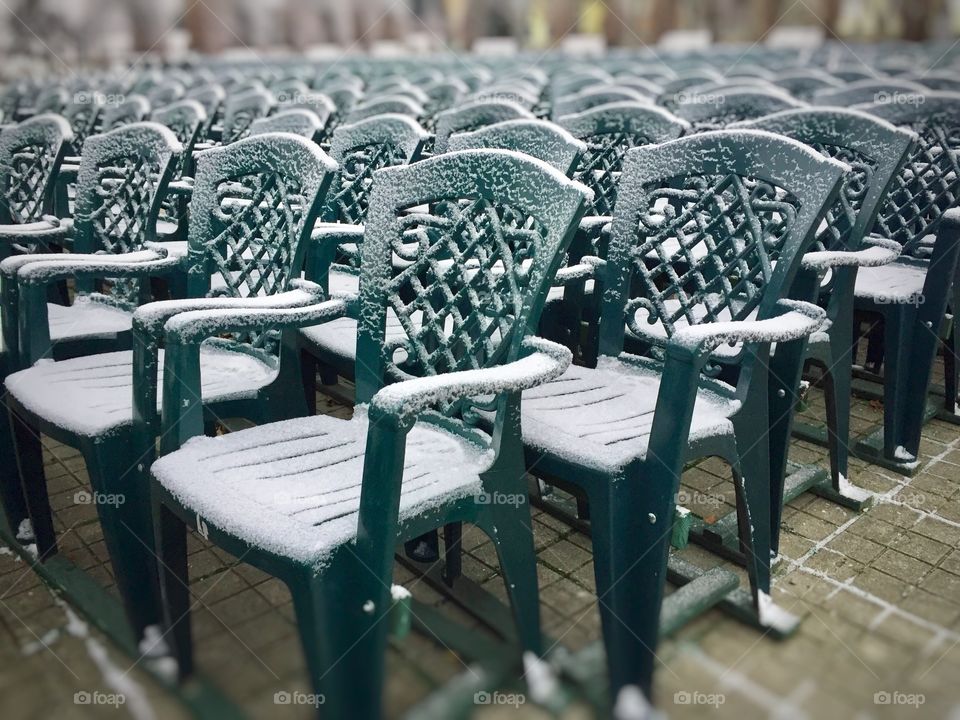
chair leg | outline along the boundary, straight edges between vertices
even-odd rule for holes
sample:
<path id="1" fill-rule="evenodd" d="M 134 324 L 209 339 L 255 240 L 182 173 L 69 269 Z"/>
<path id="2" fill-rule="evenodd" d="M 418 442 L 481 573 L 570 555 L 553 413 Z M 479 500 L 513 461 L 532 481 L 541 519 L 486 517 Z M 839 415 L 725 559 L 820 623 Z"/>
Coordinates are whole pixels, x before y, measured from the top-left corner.
<path id="1" fill-rule="evenodd" d="M 452 587 L 455 580 L 462 575 L 462 522 L 455 522 L 444 525 L 444 566 L 442 570 L 442 577 L 448 587 Z"/>
<path id="2" fill-rule="evenodd" d="M 879 375 L 884 360 L 886 347 L 885 342 L 885 320 L 871 319 L 869 327 L 866 334 L 867 340 L 867 346 L 864 367 L 874 373 Z"/>
<path id="3" fill-rule="evenodd" d="M 31 522 L 39 560 L 44 560 L 57 553 L 57 548 L 52 514 L 43 464 L 42 449 L 39 432 L 27 424 L 23 418 L 11 410 L 9 414 L 22 492 Z"/>
<path id="4" fill-rule="evenodd" d="M 492 505 L 490 509 L 490 518 L 483 524 L 494 543 L 516 624 L 518 637 L 522 648 L 539 656 L 543 650 L 541 630 L 536 555 L 532 530 L 532 522 L 528 507 L 515 507 L 508 505 Z M 521 495 L 526 502 L 526 495 Z"/>
<path id="5" fill-rule="evenodd" d="M 148 626 L 159 625 L 161 618 L 154 531 L 147 479 L 137 465 L 148 466 L 150 460 L 137 457 L 137 453 L 131 451 L 132 444 L 129 437 L 120 436 L 109 442 L 97 442 L 86 448 L 84 454 L 92 488 L 95 493 L 97 511 L 119 590 L 130 622 L 137 638 L 142 638 Z"/>
<path id="6" fill-rule="evenodd" d="M 193 674 L 193 656 L 188 565 L 187 560 L 187 526 L 171 511 L 161 503 L 155 503 L 154 510 L 156 537 L 156 545 L 159 563 L 159 580 L 165 638 L 172 647 L 178 667 L 178 676 L 182 680 Z"/>
<path id="7" fill-rule="evenodd" d="M 911 370 L 908 360 L 911 350 L 909 344 L 913 313 L 908 305 L 900 305 L 892 308 L 885 317 L 884 338 L 884 366 L 883 370 L 884 384 L 884 455 L 890 459 L 897 459 L 898 449 L 905 445 L 902 429 L 903 419 L 907 412 L 906 401 L 908 387 L 910 383 L 909 374 Z"/>
<path id="8" fill-rule="evenodd" d="M 316 390 L 316 382 L 317 364 L 315 359 L 307 352 L 301 350 L 300 356 L 301 375 L 306 399 L 308 415 L 317 415 Z"/>
<path id="9" fill-rule="evenodd" d="M 337 720 L 375 720 L 381 717 L 388 616 L 389 607 L 374 608 L 369 614 L 364 609 L 365 602 L 354 592 L 344 591 L 355 586 L 357 577 L 349 570 L 351 564 L 334 560 L 321 577 L 299 578 L 295 581 L 288 581 L 295 609 L 299 633 L 314 691 L 322 705 L 322 716 Z M 368 571 L 358 567 L 356 572 L 363 573 Z"/>
<path id="10" fill-rule="evenodd" d="M 0 502 L 11 535 L 19 539 L 21 523 L 30 518 L 17 466 L 16 451 L 13 438 L 12 419 L 6 411 L 6 406 L 0 402 L 0 407 L 3 411 L 0 417 L 0 467 L 5 469 L 0 475 Z M 24 537 L 23 540 L 32 541 L 32 537 Z"/>
<path id="11" fill-rule="evenodd" d="M 593 489 L 590 496 L 592 532 L 597 595 L 611 688 L 611 697 L 616 698 L 622 686 L 637 685 L 650 697 L 656 658 L 660 613 L 664 591 L 675 494 L 674 488 L 649 486 L 633 476 L 625 480 Z"/>
<path id="12" fill-rule="evenodd" d="M 841 492 L 841 478 L 848 478 L 850 399 L 850 365 L 841 361 L 824 370 L 823 382 L 827 427 L 831 477 L 833 488 Z"/>

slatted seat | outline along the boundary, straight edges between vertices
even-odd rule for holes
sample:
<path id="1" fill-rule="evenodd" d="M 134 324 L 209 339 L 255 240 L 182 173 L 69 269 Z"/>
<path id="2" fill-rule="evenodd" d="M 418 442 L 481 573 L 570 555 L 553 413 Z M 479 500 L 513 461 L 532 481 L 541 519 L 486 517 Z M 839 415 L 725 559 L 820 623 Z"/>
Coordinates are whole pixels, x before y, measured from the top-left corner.
<path id="1" fill-rule="evenodd" d="M 282 422 L 189 443 L 181 452 L 160 459 L 152 468 L 157 481 L 182 503 L 196 510 L 205 520 L 255 546 L 313 566 L 323 565 L 337 546 L 353 541 L 356 536 L 368 422 L 364 408 L 358 408 L 349 422 L 326 415 Z M 489 467 L 492 457 L 470 441 L 420 423 L 408 435 L 399 505 L 399 521 L 422 512 L 426 508 L 481 494 L 480 474 Z"/>
<path id="2" fill-rule="evenodd" d="M 608 472 L 618 472 L 633 460 L 646 458 L 662 376 L 660 368 L 640 365 L 616 358 L 601 358 L 595 370 L 572 365 L 560 378 L 523 393 L 522 424 L 525 443 L 537 450 Z M 698 393 L 689 435 L 691 441 L 701 437 L 733 436 L 733 425 L 730 419 L 740 407 L 733 388 L 717 381 L 705 381 Z"/>
<path id="3" fill-rule="evenodd" d="M 52 303 L 48 304 L 48 313 L 51 342 L 55 344 L 86 338 L 110 338 L 130 331 L 132 326 L 132 316 L 129 311 L 103 302 L 97 302 L 87 298 L 80 298 L 71 305 L 67 306 Z"/>
<path id="4" fill-rule="evenodd" d="M 133 354 L 131 350 L 112 353 L 104 353 L 50 363 L 41 363 L 13 374 L 7 378 L 8 391 L 22 407 L 71 433 L 91 437 L 133 425 Z M 227 350 L 210 345 L 203 348 L 201 354 L 202 397 L 206 404 L 255 397 L 258 391 L 270 384 L 277 376 L 277 366 L 251 355 Z M 158 384 L 162 385 L 163 349 L 158 354 L 159 368 Z M 162 394 L 158 392 L 157 405 L 158 413 L 162 402 Z"/>
<path id="5" fill-rule="evenodd" d="M 921 303 L 926 276 L 926 265 L 911 265 L 904 262 L 893 265 L 862 268 L 858 271 L 855 291 L 858 298 L 880 303 L 915 301 Z"/>

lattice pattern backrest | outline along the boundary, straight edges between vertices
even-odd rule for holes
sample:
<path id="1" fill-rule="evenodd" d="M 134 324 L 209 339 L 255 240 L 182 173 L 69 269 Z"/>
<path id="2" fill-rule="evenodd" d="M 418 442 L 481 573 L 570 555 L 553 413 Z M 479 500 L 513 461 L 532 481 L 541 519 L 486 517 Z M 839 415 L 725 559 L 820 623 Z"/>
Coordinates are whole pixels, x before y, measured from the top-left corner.
<path id="1" fill-rule="evenodd" d="M 207 118 L 205 109 L 198 101 L 189 99 L 176 102 L 155 111 L 152 116 L 153 121 L 165 126 L 171 130 L 183 147 L 185 155 L 181 164 L 181 170 L 189 164 L 192 158 L 185 156 L 191 152 L 201 129 Z"/>
<path id="2" fill-rule="evenodd" d="M 623 347 L 624 331 L 655 345 L 663 345 L 681 326 L 768 316 L 774 303 L 789 286 L 798 256 L 811 244 L 817 225 L 836 196 L 845 167 L 794 141 L 768 133 L 753 131 L 720 131 L 629 151 L 625 164 L 620 200 L 615 211 L 612 241 L 608 257 L 610 290 L 604 299 L 601 352 L 617 355 Z"/>
<path id="3" fill-rule="evenodd" d="M 736 89 L 728 91 L 719 90 L 700 93 L 689 90 L 683 95 L 676 107 L 675 113 L 690 123 L 697 132 L 719 129 L 736 122 L 757 118 L 773 113 L 793 108 L 805 107 L 805 103 L 795 99 L 785 93 L 771 92 L 758 89 Z"/>
<path id="4" fill-rule="evenodd" d="M 382 170 L 375 180 L 363 253 L 360 335 L 358 348 L 358 401 L 367 401 L 385 381 L 495 365 L 515 358 L 536 306 L 537 313 L 578 219 L 588 192 L 543 163 L 511 151 L 470 151 L 446 154 L 413 165 Z M 395 323 L 403 331 L 386 339 L 386 323 Z"/>
<path id="5" fill-rule="evenodd" d="M 924 257 L 928 249 L 923 238 L 934 233 L 944 212 L 956 206 L 960 200 L 960 93 L 928 93 L 923 104 L 908 105 L 892 103 L 868 106 L 867 110 L 897 125 L 907 127 L 917 132 L 919 140 L 897 176 L 877 219 L 875 231 L 903 245 L 905 253 Z"/>
<path id="6" fill-rule="evenodd" d="M 0 136 L 0 223 L 24 223 L 37 221 L 52 210 L 53 190 L 57 172 L 67 144 L 72 140 L 72 131 L 64 118 L 50 114 L 38 115 L 3 132 Z"/>
<path id="7" fill-rule="evenodd" d="M 436 118 L 436 129 L 435 152 L 440 153 L 447 151 L 446 145 L 450 135 L 456 132 L 471 131 L 489 125 L 507 120 L 524 118 L 533 119 L 533 114 L 528 110 L 517 103 L 506 100 L 491 100 L 470 102 L 442 112 Z"/>
<path id="8" fill-rule="evenodd" d="M 594 200 L 588 214 L 599 216 L 611 216 L 616 201 L 619 179 L 625 154 L 634 147 L 671 140 L 683 134 L 689 127 L 686 122 L 661 109 L 637 103 L 616 103 L 561 118 L 558 124 L 586 143 L 586 149 L 582 156 L 574 177 L 594 192 Z"/>
<path id="9" fill-rule="evenodd" d="M 275 132 L 283 132 L 295 134 L 313 141 L 321 131 L 323 126 L 317 115 L 312 110 L 298 109 L 289 109 L 277 113 L 273 115 L 255 120 L 249 127 L 249 136 Z"/>
<path id="10" fill-rule="evenodd" d="M 146 97 L 139 95 L 129 95 L 121 102 L 109 105 L 104 109 L 101 119 L 101 132 L 106 132 L 124 125 L 145 121 L 150 111 L 150 104 Z"/>
<path id="11" fill-rule="evenodd" d="M 413 119 L 399 115 L 385 115 L 342 126 L 334 132 L 330 153 L 333 160 L 339 164 L 340 169 L 324 213 L 325 220 L 354 224 L 362 224 L 366 216 L 374 172 L 384 167 L 410 163 L 416 160 L 428 135 Z"/>
<path id="12" fill-rule="evenodd" d="M 253 121 L 267 115 L 274 102 L 272 95 L 264 89 L 253 89 L 228 98 L 226 102 L 223 119 L 222 142 L 227 144 L 246 137 Z"/>
<path id="13" fill-rule="evenodd" d="M 210 294 L 238 297 L 268 295 L 287 290 L 291 280 L 298 276 L 305 248 L 304 238 L 309 236 L 336 165 L 314 144 L 298 136 L 280 133 L 252 137 L 198 155 L 194 195 L 190 214 L 188 294 L 195 297 Z"/>
<path id="14" fill-rule="evenodd" d="M 515 150 L 548 163 L 567 176 L 574 171 L 582 153 L 586 152 L 586 144 L 555 124 L 541 120 L 529 120 L 521 119 L 501 122 L 470 132 L 457 133 L 451 136 L 448 142 L 448 151 L 485 148 Z"/>
<path id="15" fill-rule="evenodd" d="M 74 135 L 73 145 L 75 149 L 81 148 L 84 142 L 94 129 L 98 121 L 103 104 L 102 99 L 98 94 L 91 91 L 82 91 L 74 94 L 72 100 L 63 111 L 64 116 L 70 124 Z"/>
<path id="16" fill-rule="evenodd" d="M 880 119 L 859 111 L 821 108 L 788 110 L 736 126 L 779 133 L 811 146 L 823 155 L 841 161 L 851 168 L 845 173 L 841 192 L 825 218 L 827 223 L 818 237 L 819 243 L 831 249 L 859 250 L 863 236 L 873 224 L 881 202 L 916 138 L 913 133 L 899 129 Z"/>

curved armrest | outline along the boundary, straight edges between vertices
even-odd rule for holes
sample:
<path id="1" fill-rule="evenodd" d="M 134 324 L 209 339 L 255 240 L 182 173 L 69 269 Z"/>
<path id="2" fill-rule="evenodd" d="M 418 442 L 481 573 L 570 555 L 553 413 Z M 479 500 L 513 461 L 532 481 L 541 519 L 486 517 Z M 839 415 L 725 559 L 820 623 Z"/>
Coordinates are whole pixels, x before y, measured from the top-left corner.
<path id="1" fill-rule="evenodd" d="M 785 310 L 782 314 L 764 320 L 705 323 L 682 328 L 673 335 L 668 344 L 700 355 L 706 354 L 723 343 L 753 342 L 758 343 L 786 342 L 808 336 L 820 328 L 827 315 L 822 308 L 807 302 L 783 299 L 777 305 Z"/>
<path id="2" fill-rule="evenodd" d="M 516 361 L 497 367 L 452 372 L 441 375 L 416 378 L 389 385 L 377 392 L 370 404 L 371 419 L 385 415 L 392 416 L 401 424 L 411 422 L 417 414 L 440 402 L 449 402 L 463 397 L 522 391 L 555 379 L 566 371 L 572 360 L 572 352 L 560 345 L 540 338 L 532 337 L 523 341 L 523 348 L 530 352 Z"/>
<path id="3" fill-rule="evenodd" d="M 184 177 L 179 180 L 170 181 L 167 186 L 167 191 L 169 195 L 183 196 L 188 198 L 192 197 L 194 184 L 193 183 L 193 178 Z"/>
<path id="4" fill-rule="evenodd" d="M 806 270 L 823 271 L 837 267 L 875 267 L 889 264 L 898 258 L 902 250 L 902 246 L 897 242 L 877 236 L 870 236 L 864 239 L 864 243 L 870 246 L 858 251 L 822 251 L 806 253 L 801 260 L 801 267 Z"/>
<path id="5" fill-rule="evenodd" d="M 0 241 L 16 243 L 47 242 L 67 241 L 72 235 L 73 229 L 73 219 L 60 219 L 53 216 L 46 216 L 41 220 L 36 222 L 20 224 L 6 224 L 0 225 Z"/>
<path id="6" fill-rule="evenodd" d="M 595 278 L 597 270 L 605 265 L 605 261 L 598 257 L 594 256 L 584 256 L 579 263 L 562 268 L 556 272 L 554 286 L 563 286 L 575 281 Z"/>
<path id="7" fill-rule="evenodd" d="M 17 275 L 19 280 L 34 284 L 47 283 L 73 278 L 122 277 L 140 277 L 153 274 L 159 274 L 176 268 L 181 265 L 183 259 L 178 257 L 169 257 L 165 248 L 154 245 L 139 251 L 121 254 L 64 254 L 56 258 L 24 263 L 19 269 Z"/>
<path id="8" fill-rule="evenodd" d="M 336 242 L 341 242 L 354 243 L 362 240 L 364 230 L 364 226 L 345 223 L 316 222 L 311 235 L 311 239 L 315 241 L 326 241 L 327 238 L 336 238 Z"/>

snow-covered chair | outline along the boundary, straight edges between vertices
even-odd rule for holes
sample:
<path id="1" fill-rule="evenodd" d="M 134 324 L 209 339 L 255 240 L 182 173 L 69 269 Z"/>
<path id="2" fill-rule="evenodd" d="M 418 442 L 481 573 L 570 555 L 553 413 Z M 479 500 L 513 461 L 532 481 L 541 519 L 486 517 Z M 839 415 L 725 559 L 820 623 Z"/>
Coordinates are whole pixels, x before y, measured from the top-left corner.
<path id="1" fill-rule="evenodd" d="M 407 95 L 390 95 L 372 96 L 372 98 L 354 106 L 346 117 L 345 122 L 353 124 L 363 120 L 386 114 L 396 114 L 403 115 L 415 120 L 422 118 L 425 112 L 423 106 L 408 96 Z"/>
<path id="2" fill-rule="evenodd" d="M 86 90 L 75 93 L 62 112 L 63 117 L 67 119 L 73 132 L 73 140 L 68 154 L 78 156 L 87 137 L 93 133 L 98 125 L 104 103 L 100 94 L 91 90 Z"/>
<path id="3" fill-rule="evenodd" d="M 151 88 L 146 96 L 152 107 L 161 107 L 177 101 L 184 97 L 185 91 L 183 84 L 176 80 L 172 79 L 166 79 Z"/>
<path id="4" fill-rule="evenodd" d="M 809 102 L 817 91 L 829 88 L 839 88 L 845 84 L 841 81 L 818 68 L 804 68 L 784 72 L 771 80 L 772 84 L 782 88 L 798 99 Z"/>
<path id="5" fill-rule="evenodd" d="M 939 221 L 960 202 L 960 93 L 928 92 L 921 102 L 903 103 L 895 101 L 862 106 L 863 110 L 917 133 L 920 139 L 896 179 L 879 214 L 873 232 L 903 245 L 903 252 L 897 262 L 881 268 L 865 268 L 858 273 L 855 293 L 857 309 L 873 320 L 882 320 L 871 335 L 866 364 L 878 380 L 883 365 L 884 431 L 859 442 L 855 450 L 873 461 L 909 474 L 916 469 L 922 427 L 930 413 L 925 400 L 940 336 L 949 340 L 945 349 L 945 416 L 957 417 L 958 363 L 960 348 L 959 283 L 954 279 L 957 260 L 957 232 L 954 223 L 938 232 Z M 946 307 L 952 308 L 952 328 L 944 328 Z"/>
<path id="6" fill-rule="evenodd" d="M 319 284 L 333 297 L 346 299 L 352 304 L 356 302 L 360 288 L 361 251 L 375 172 L 385 167 L 409 164 L 418 160 L 428 136 L 416 122 L 406 116 L 389 114 L 341 126 L 334 133 L 331 146 L 331 156 L 340 166 L 319 223 L 315 227 L 306 265 L 306 278 Z M 308 389 L 308 402 L 312 397 L 313 380 L 318 364 L 325 382 L 335 383 L 336 375 L 355 378 L 357 315 L 352 310 L 350 316 L 303 330 L 305 383 Z"/>
<path id="7" fill-rule="evenodd" d="M 805 355 L 823 369 L 828 443 L 830 451 L 831 486 L 816 489 L 835 501 L 858 509 L 870 502 L 871 494 L 849 483 L 850 412 L 854 289 L 859 268 L 884 266 L 897 259 L 901 248 L 896 242 L 869 235 L 881 207 L 916 140 L 916 135 L 863 112 L 830 108 L 813 108 L 786 111 L 730 127 L 765 130 L 790 137 L 850 166 L 850 171 L 844 175 L 841 192 L 817 233 L 817 248 L 803 258 L 791 297 L 816 301 L 826 310 L 828 321 L 822 330 L 811 336 Z M 791 408 L 795 402 L 800 378 L 777 377 L 770 379 L 771 477 L 784 477 L 789 448 Z M 776 550 L 779 528 L 779 508 L 774 508 L 773 539 Z"/>
<path id="8" fill-rule="evenodd" d="M 590 87 L 575 94 L 558 98 L 553 102 L 552 117 L 556 119 L 568 115 L 577 113 L 606 104 L 626 102 L 650 103 L 651 101 L 649 97 L 631 88 L 610 85 L 608 86 Z"/>
<path id="9" fill-rule="evenodd" d="M 204 142 L 210 139 L 210 129 L 222 120 L 223 105 L 226 97 L 226 92 L 220 84 L 214 83 L 208 83 L 189 89 L 184 98 L 195 100 L 204 107 L 207 119 L 200 136 L 200 140 Z"/>
<path id="10" fill-rule="evenodd" d="M 312 141 L 317 142 L 324 133 L 324 124 L 314 111 L 301 108 L 292 108 L 282 110 L 272 115 L 255 120 L 250 126 L 248 135 L 252 136 L 261 134 L 281 132 L 295 134 Z"/>
<path id="11" fill-rule="evenodd" d="M 274 105 L 274 98 L 269 92 L 263 89 L 253 89 L 237 94 L 231 94 L 226 100 L 224 106 L 222 126 L 220 133 L 220 140 L 221 144 L 227 144 L 246 137 L 252 124 L 255 120 L 268 115 Z"/>
<path id="12" fill-rule="evenodd" d="M 194 151 L 207 120 L 206 111 L 197 100 L 183 99 L 156 110 L 151 115 L 151 120 L 169 128 L 180 143 L 182 151 L 158 215 L 156 232 L 157 240 L 166 243 L 175 242 L 179 245 L 166 245 L 168 251 L 182 254 L 186 251 L 185 242 L 187 229 L 188 207 L 192 192 L 194 160 Z"/>
<path id="13" fill-rule="evenodd" d="M 554 167 L 567 176 L 573 176 L 582 155 L 587 149 L 586 144 L 557 124 L 537 119 L 515 119 L 496 123 L 473 130 L 457 132 L 449 137 L 447 145 L 448 152 L 472 149 L 501 149 L 518 151 L 536 158 Z"/>
<path id="14" fill-rule="evenodd" d="M 446 152 L 448 139 L 453 133 L 468 131 L 512 119 L 534 119 L 533 113 L 514 102 L 507 100 L 491 100 L 464 103 L 440 113 L 437 117 L 435 123 L 436 132 L 432 152 L 439 154 Z"/>
<path id="15" fill-rule="evenodd" d="M 525 339 L 584 207 L 588 191 L 539 161 L 504 151 L 466 151 L 379 171 L 371 198 L 361 300 L 356 412 L 350 420 L 319 416 L 253 428 L 215 438 L 196 438 L 152 465 L 165 617 L 181 674 L 191 673 L 190 597 L 187 591 L 186 528 L 200 528 L 209 540 L 289 585 L 310 677 L 329 718 L 381 718 L 389 609 L 407 591 L 391 587 L 395 544 L 445 524 L 466 521 L 479 527 L 495 542 L 526 665 L 532 668 L 542 652 L 535 554 L 519 439 L 519 393 L 561 374 L 571 361 L 568 351 L 541 339 Z M 197 313 L 183 314 L 166 323 L 168 378 L 175 368 L 181 390 L 164 396 L 163 429 L 179 444 L 203 431 L 195 405 L 179 402 L 199 389 L 194 347 L 201 339 L 221 330 L 272 323 L 289 326 L 302 319 L 295 313 Z M 478 408 L 488 408 L 496 418 L 489 434 L 472 427 Z M 485 496 L 507 492 L 517 503 L 487 503 Z M 407 272 L 394 273 L 394 254 L 401 252 L 409 264 Z M 489 221 L 491 216 L 528 218 L 521 226 Z M 399 333 L 386 330 L 390 312 L 399 319 Z M 412 208 L 442 207 L 442 215 Z M 401 251 L 412 234 L 420 241 Z M 337 300 L 320 307 L 338 308 Z"/>
<path id="16" fill-rule="evenodd" d="M 719 131 L 629 150 L 625 158 L 604 281 L 598 368 L 570 367 L 560 378 L 525 392 L 519 407 L 528 470 L 549 483 L 566 488 L 589 502 L 597 594 L 613 696 L 631 683 L 650 693 L 676 493 L 684 463 L 712 454 L 726 459 L 733 467 L 741 537 L 758 622 L 774 631 L 789 632 L 796 619 L 775 606 L 770 597 L 772 479 L 769 472 L 767 372 L 777 372 L 780 349 L 818 329 L 825 313 L 812 304 L 785 300 L 802 254 L 839 189 L 845 167 L 792 140 L 767 133 Z M 646 350 L 645 358 L 625 351 L 626 343 Z M 659 263 L 648 262 L 651 251 L 659 255 Z M 770 356 L 772 342 L 778 343 L 777 356 Z M 771 250 L 779 257 L 773 269 Z"/>
<path id="17" fill-rule="evenodd" d="M 687 90 L 679 94 L 675 111 L 676 115 L 689 122 L 696 132 L 718 129 L 735 122 L 753 119 L 784 110 L 805 107 L 806 103 L 796 99 L 785 92 L 742 87 L 738 89 L 722 90 L 700 93 Z"/>
<path id="18" fill-rule="evenodd" d="M 101 113 L 100 132 L 107 132 L 122 126 L 147 120 L 151 110 L 150 102 L 145 96 L 134 94 L 125 97 L 121 102 L 108 103 Z"/>
<path id="19" fill-rule="evenodd" d="M 914 102 L 923 103 L 922 97 L 930 90 L 919 83 L 889 79 L 877 80 L 871 79 L 851 83 L 835 88 L 824 88 L 814 94 L 811 101 L 814 105 L 825 106 L 850 107 L 866 103 L 883 103 L 891 101 L 903 104 Z"/>
<path id="20" fill-rule="evenodd" d="M 168 416 L 171 396 L 179 412 L 196 413 L 201 418 L 240 417 L 263 423 L 306 413 L 293 334 L 278 338 L 259 323 L 212 332 L 183 353 L 182 336 L 164 343 L 164 325 L 175 316 L 197 310 L 213 310 L 221 317 L 236 318 L 235 312 L 306 312 L 316 323 L 326 315 L 310 313 L 324 297 L 312 283 L 297 287 L 303 253 L 336 165 L 313 144 L 296 136 L 276 134 L 249 138 L 198 156 L 186 268 L 189 299 L 148 303 L 135 312 L 133 350 L 38 364 L 7 378 L 21 477 L 41 563 L 57 552 L 40 453 L 39 432 L 82 451 L 94 493 L 124 497 L 123 503 L 96 505 L 120 593 L 137 638 L 160 619 L 149 494 L 145 473 L 154 454 L 162 400 Z M 124 256 L 80 256 L 62 261 L 37 262 L 21 267 L 21 278 L 38 282 L 67 273 L 83 278 L 107 275 L 133 281 L 167 271 L 172 261 L 149 249 Z M 116 146 L 119 138 L 143 138 L 143 125 L 115 130 L 110 145 Z M 184 438 L 190 424 L 163 439 L 167 446 Z M 167 145 L 176 144 L 172 134 L 156 125 Z M 2 482 L 17 482 L 10 472 L 3 474 Z M 198 394 L 187 398 L 184 382 Z M 3 458 L 5 467 L 16 467 L 12 458 Z"/>

